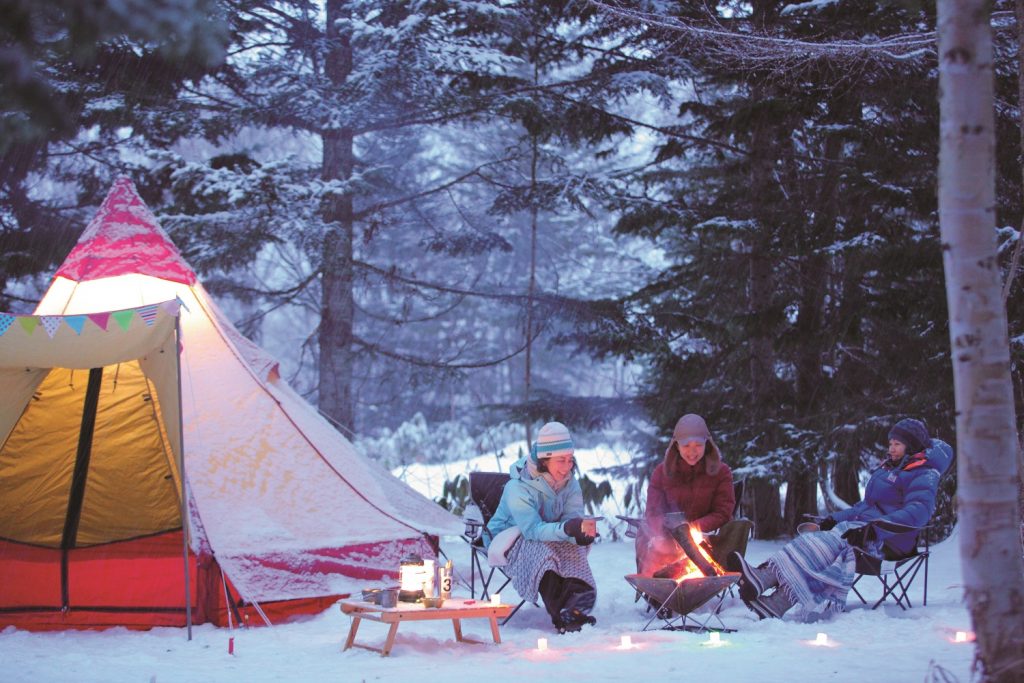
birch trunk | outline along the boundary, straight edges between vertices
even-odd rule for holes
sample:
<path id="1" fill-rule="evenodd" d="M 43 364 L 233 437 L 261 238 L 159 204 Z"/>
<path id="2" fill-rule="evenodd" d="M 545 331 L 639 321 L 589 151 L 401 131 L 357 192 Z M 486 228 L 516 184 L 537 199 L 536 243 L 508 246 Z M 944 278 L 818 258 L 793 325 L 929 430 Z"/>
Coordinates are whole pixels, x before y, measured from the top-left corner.
<path id="1" fill-rule="evenodd" d="M 997 260 L 994 208 L 994 132 L 992 46 L 988 20 L 989 4 L 983 0 L 939 0 L 938 11 L 941 129 L 939 175 L 939 209 L 952 348 L 957 420 L 959 533 L 965 593 L 977 639 L 976 664 L 981 680 L 989 682 L 1024 681 L 1024 567 L 1019 529 L 1017 446 L 1007 324 Z"/>

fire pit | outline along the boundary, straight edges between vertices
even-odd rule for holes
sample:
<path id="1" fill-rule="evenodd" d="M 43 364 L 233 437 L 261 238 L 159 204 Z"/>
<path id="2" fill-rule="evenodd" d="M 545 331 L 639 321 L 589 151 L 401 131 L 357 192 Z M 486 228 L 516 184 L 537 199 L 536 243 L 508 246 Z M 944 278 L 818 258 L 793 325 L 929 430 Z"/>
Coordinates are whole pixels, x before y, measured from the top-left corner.
<path id="1" fill-rule="evenodd" d="M 728 573 L 721 576 L 688 578 L 677 582 L 675 579 L 647 577 L 635 574 L 626 575 L 625 579 L 637 590 L 662 606 L 680 615 L 685 615 L 700 607 L 720 592 L 738 581 L 740 573 Z"/>
<path id="2" fill-rule="evenodd" d="M 658 572 L 659 576 L 647 576 L 636 574 L 625 575 L 625 579 L 656 609 L 655 616 L 645 625 L 644 630 L 661 615 L 668 629 L 707 630 L 707 622 L 713 617 L 717 617 L 717 609 L 712 609 L 706 620 L 697 627 L 689 627 L 686 622 L 688 615 L 717 595 L 724 600 L 724 591 L 739 580 L 741 574 L 725 572 L 711 557 L 699 531 L 684 522 L 668 530 L 679 544 L 682 551 L 682 559 Z M 682 618 L 682 626 L 674 625 L 678 618 Z M 660 575 L 668 571 L 668 576 Z"/>

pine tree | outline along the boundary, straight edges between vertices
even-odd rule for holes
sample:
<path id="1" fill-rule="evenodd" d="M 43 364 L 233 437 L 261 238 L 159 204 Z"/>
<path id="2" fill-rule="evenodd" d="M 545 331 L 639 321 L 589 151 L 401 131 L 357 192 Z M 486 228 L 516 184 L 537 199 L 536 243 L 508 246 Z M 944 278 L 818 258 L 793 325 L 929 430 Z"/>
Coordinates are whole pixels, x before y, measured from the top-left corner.
<path id="1" fill-rule="evenodd" d="M 650 357 L 651 410 L 666 430 L 682 412 L 702 412 L 740 474 L 754 478 L 757 531 L 764 536 L 792 529 L 803 513 L 816 511 L 815 483 L 830 462 L 837 488 L 853 502 L 859 470 L 872 466 L 890 425 L 905 414 L 924 418 L 936 436 L 951 440 L 953 413 L 939 249 L 934 203 L 937 121 L 934 43 L 925 35 L 934 23 L 934 7 L 856 3 L 793 6 L 764 0 L 746 11 L 724 2 L 713 6 L 710 20 L 704 3 L 680 3 L 679 13 L 656 26 L 658 43 L 689 64 L 691 93 L 679 104 L 679 124 L 666 128 L 656 164 L 634 179 L 618 230 L 652 237 L 666 252 L 672 266 L 632 300 L 663 332 L 656 342 L 638 339 L 630 351 Z M 784 521 L 778 518 L 777 484 L 788 483 Z M 699 32 L 713 21 L 719 29 L 713 39 Z"/>

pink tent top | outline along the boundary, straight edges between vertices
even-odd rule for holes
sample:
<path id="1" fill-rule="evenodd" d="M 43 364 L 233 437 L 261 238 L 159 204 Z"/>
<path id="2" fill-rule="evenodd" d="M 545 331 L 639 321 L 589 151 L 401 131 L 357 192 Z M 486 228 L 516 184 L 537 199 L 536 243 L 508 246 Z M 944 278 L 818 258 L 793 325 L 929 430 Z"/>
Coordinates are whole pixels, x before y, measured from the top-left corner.
<path id="1" fill-rule="evenodd" d="M 59 270 L 55 275 L 79 282 L 136 273 L 190 285 L 196 284 L 196 276 L 140 197 L 130 179 L 123 177 L 116 180 L 100 208 Z"/>

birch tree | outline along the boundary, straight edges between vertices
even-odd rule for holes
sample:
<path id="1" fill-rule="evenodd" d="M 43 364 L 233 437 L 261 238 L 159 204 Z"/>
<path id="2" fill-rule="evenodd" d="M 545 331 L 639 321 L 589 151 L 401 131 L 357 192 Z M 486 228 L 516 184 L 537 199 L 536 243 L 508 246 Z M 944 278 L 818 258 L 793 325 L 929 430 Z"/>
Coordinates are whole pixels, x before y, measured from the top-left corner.
<path id="1" fill-rule="evenodd" d="M 938 5 L 940 85 L 940 116 L 939 210 L 949 312 L 957 422 L 960 536 L 966 598 L 977 637 L 976 667 L 985 682 L 1024 681 L 1024 632 L 1020 628 L 1024 599 L 1024 563 L 1022 559 L 1016 435 L 1006 311 L 1001 291 L 994 217 L 995 196 L 992 44 L 986 3 L 981 0 L 942 0 Z"/>

